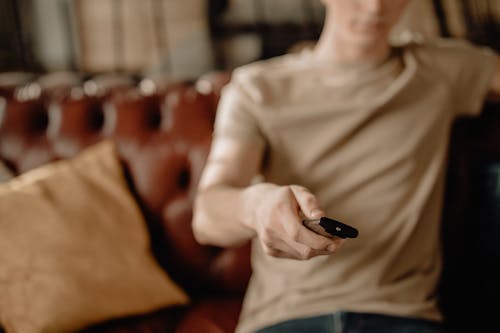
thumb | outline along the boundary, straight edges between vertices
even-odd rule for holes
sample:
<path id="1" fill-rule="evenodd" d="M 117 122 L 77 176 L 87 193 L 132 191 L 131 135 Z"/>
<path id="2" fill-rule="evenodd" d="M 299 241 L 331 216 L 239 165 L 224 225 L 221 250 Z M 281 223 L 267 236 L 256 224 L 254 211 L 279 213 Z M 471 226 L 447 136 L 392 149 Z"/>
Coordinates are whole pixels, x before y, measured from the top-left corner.
<path id="1" fill-rule="evenodd" d="M 291 185 L 290 188 L 294 196 L 303 215 L 307 218 L 311 219 L 315 218 L 319 218 L 325 215 L 324 211 L 320 208 L 319 203 L 316 197 L 306 188 L 302 186 L 296 185 Z"/>

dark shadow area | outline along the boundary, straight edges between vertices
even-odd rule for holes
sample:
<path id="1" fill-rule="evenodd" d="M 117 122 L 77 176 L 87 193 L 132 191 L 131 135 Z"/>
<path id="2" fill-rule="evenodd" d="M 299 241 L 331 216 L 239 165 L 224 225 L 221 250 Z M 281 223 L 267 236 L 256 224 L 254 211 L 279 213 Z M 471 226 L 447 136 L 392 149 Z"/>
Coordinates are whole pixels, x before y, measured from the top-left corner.
<path id="1" fill-rule="evenodd" d="M 443 215 L 443 242 L 444 264 L 440 288 L 441 306 L 451 332 L 485 332 L 497 326 L 497 319 L 495 315 L 497 311 L 496 303 L 500 297 L 500 203 L 500 105 L 491 104 L 486 107 L 482 116 L 478 118 L 458 120 L 454 128 L 451 142 L 445 204 Z"/>

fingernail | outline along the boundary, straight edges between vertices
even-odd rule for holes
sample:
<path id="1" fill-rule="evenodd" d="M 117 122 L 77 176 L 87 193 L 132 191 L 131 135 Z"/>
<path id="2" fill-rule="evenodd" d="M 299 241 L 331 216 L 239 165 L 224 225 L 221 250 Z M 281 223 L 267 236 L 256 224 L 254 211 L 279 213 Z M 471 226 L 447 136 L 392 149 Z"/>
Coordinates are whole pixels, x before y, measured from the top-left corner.
<path id="1" fill-rule="evenodd" d="M 317 209 L 313 209 L 311 212 L 311 217 L 316 218 L 316 217 L 320 217 L 324 214 L 323 213 L 321 210 Z"/>

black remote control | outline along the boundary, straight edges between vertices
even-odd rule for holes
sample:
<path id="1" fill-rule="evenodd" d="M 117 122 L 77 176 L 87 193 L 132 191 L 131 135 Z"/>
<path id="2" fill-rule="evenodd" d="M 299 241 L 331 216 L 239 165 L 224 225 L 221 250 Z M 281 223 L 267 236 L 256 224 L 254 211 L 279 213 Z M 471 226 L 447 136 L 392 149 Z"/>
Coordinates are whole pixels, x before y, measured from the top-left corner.
<path id="1" fill-rule="evenodd" d="M 326 217 L 322 217 L 318 219 L 309 219 L 303 220 L 303 225 L 315 232 L 326 237 L 331 237 L 336 236 L 342 238 L 356 238 L 358 235 L 358 230 L 355 228 L 345 224 L 333 219 Z"/>

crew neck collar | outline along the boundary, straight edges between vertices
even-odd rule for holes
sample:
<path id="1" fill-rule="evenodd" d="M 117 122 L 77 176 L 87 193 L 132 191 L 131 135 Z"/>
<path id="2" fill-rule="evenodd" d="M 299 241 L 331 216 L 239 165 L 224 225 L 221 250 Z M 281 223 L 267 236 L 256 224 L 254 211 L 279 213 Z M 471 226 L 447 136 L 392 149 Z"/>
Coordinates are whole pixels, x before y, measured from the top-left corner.
<path id="1" fill-rule="evenodd" d="M 371 72 L 378 69 L 386 67 L 387 64 L 392 62 L 392 60 L 397 59 L 399 52 L 397 47 L 391 46 L 390 51 L 384 59 L 373 61 L 345 62 L 336 62 L 330 61 L 323 59 L 319 59 L 313 48 L 304 49 L 302 52 L 302 57 L 306 62 L 315 66 L 316 67 L 320 67 L 326 70 L 331 70 L 337 72 L 347 72 L 356 73 Z"/>

